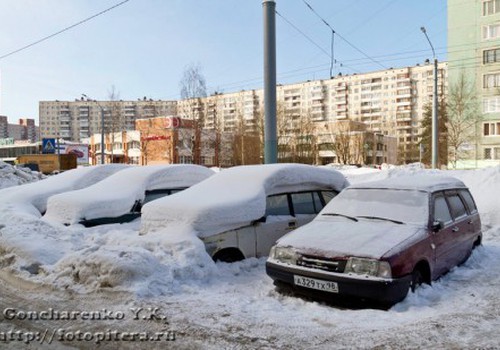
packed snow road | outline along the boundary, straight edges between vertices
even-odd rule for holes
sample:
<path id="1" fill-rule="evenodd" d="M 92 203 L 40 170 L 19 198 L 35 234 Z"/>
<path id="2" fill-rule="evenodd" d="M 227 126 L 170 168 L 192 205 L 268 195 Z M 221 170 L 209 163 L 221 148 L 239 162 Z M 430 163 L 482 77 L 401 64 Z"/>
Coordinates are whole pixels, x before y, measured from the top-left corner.
<path id="1" fill-rule="evenodd" d="M 265 274 L 265 259 L 249 259 L 231 264 L 221 263 L 213 264 L 196 237 L 184 236 L 181 227 L 176 237 L 153 235 L 138 236 L 140 221 L 124 225 L 110 225 L 89 229 L 53 225 L 34 216 L 31 203 L 18 203 L 14 206 L 4 206 L 0 213 L 0 338 L 17 331 L 23 334 L 38 332 L 44 343 L 35 338 L 28 347 L 25 339 L 0 342 L 2 348 L 93 348 L 114 349 L 122 348 L 245 349 L 426 348 L 500 348 L 500 296 L 500 221 L 497 195 L 500 191 L 500 167 L 473 171 L 444 172 L 465 182 L 475 198 L 483 222 L 483 245 L 475 250 L 469 260 L 429 286 L 424 286 L 387 311 L 371 309 L 343 309 L 277 293 L 270 278 Z M 411 176 L 425 170 L 404 168 L 369 173 L 345 172 L 352 183 L 394 176 Z M 52 320 L 42 319 L 28 320 L 26 313 L 37 312 L 39 319 L 42 311 L 74 312 L 74 318 Z M 88 319 L 90 311 L 95 319 Z"/>

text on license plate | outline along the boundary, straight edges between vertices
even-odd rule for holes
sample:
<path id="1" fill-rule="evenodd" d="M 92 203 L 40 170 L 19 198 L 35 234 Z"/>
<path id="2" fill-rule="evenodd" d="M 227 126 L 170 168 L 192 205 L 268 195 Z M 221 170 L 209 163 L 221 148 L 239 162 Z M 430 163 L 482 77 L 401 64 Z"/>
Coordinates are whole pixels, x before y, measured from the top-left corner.
<path id="1" fill-rule="evenodd" d="M 330 281 L 325 281 L 311 278 L 295 275 L 294 276 L 294 284 L 298 286 L 329 292 L 338 293 L 338 283 Z"/>

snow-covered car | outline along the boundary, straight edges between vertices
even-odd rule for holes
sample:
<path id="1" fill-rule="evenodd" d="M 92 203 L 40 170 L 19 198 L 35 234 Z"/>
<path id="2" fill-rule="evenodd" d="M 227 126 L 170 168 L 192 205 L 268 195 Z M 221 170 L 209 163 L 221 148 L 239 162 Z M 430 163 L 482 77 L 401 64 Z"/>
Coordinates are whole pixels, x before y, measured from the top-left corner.
<path id="1" fill-rule="evenodd" d="M 220 172 L 203 182 L 177 194 L 175 198 L 164 198 L 144 206 L 141 233 L 147 233 L 161 230 L 166 227 L 187 227 L 204 241 L 207 251 L 214 260 L 230 262 L 250 257 L 267 256 L 271 247 L 276 240 L 288 232 L 311 221 L 331 199 L 347 186 L 348 182 L 342 174 L 335 170 L 299 164 L 272 164 L 234 167 Z"/>
<path id="2" fill-rule="evenodd" d="M 178 164 L 174 165 L 132 166 L 94 185 L 81 190 L 63 193 L 49 198 L 47 209 L 44 219 L 48 221 L 55 221 L 67 225 L 79 223 L 87 227 L 105 224 L 130 222 L 141 216 L 141 207 L 145 204 L 159 198 L 179 192 L 213 175 L 214 171 L 199 165 Z"/>
<path id="3" fill-rule="evenodd" d="M 107 164 L 109 165 L 90 166 L 69 170 L 57 175 L 50 176 L 40 181 L 19 186 L 6 188 L 0 191 L 0 207 L 4 205 L 11 207 L 17 207 L 17 211 L 22 212 L 31 216 L 40 217 L 46 212 L 48 198 L 54 195 L 69 191 L 80 189 L 90 186 L 104 179 L 113 174 L 126 168 L 126 165 L 118 164 Z"/>
<path id="4" fill-rule="evenodd" d="M 474 201 L 468 189 L 461 181 L 454 178 L 426 174 L 393 178 L 354 185 L 346 189 L 328 204 L 315 220 L 283 237 L 272 249 L 266 265 L 266 270 L 279 289 L 289 289 L 321 299 L 334 300 L 344 297 L 369 300 L 391 305 L 404 299 L 411 288 L 412 292 L 419 284 L 431 282 L 468 258 L 473 248 L 480 244 L 482 238 L 480 217 Z"/>

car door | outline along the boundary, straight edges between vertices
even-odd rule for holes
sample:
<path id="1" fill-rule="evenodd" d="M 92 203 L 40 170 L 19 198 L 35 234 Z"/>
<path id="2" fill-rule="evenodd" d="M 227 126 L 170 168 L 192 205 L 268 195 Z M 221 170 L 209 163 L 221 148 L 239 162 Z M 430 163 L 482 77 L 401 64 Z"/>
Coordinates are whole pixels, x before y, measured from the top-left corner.
<path id="1" fill-rule="evenodd" d="M 269 255 L 270 248 L 273 246 L 277 239 L 297 227 L 297 221 L 295 217 L 293 217 L 292 212 L 289 194 L 279 194 L 277 195 L 272 195 L 267 197 L 266 202 L 266 210 L 265 221 L 256 223 L 255 227 L 256 241 L 256 253 L 257 257 Z"/>
<path id="2" fill-rule="evenodd" d="M 450 239 L 450 245 L 453 246 L 453 252 L 449 253 L 453 255 L 448 259 L 452 262 L 450 268 L 463 261 L 471 249 L 470 241 L 471 231 L 470 219 L 465 204 L 457 191 L 447 191 L 445 192 L 454 222 Z"/>
<path id="3" fill-rule="evenodd" d="M 453 231 L 454 224 L 449 207 L 443 192 L 438 192 L 432 197 L 431 226 L 438 222 L 442 224 L 441 228 L 435 232 L 432 233 L 432 244 L 431 246 L 434 250 L 434 269 L 436 275 L 440 275 L 448 270 L 452 263 L 450 259 L 453 255 L 453 243 L 451 239 Z"/>

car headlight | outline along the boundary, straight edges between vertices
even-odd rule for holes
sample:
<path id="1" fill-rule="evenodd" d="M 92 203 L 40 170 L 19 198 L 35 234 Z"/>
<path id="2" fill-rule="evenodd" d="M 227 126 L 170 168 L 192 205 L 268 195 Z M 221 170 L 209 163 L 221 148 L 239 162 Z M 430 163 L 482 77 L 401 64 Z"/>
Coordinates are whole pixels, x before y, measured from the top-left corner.
<path id="1" fill-rule="evenodd" d="M 389 278 L 391 277 L 391 268 L 389 263 L 385 261 L 381 261 L 374 259 L 360 258 L 352 257 L 348 259 L 345 269 L 344 273 L 352 273 L 362 275 L 374 276 L 378 277 Z"/>
<path id="2" fill-rule="evenodd" d="M 283 247 L 273 246 L 270 251 L 270 253 L 269 257 L 278 261 L 285 263 L 292 264 L 296 264 L 299 256 L 298 255 L 293 248 L 287 247 Z"/>

